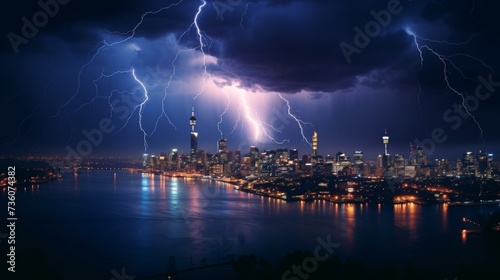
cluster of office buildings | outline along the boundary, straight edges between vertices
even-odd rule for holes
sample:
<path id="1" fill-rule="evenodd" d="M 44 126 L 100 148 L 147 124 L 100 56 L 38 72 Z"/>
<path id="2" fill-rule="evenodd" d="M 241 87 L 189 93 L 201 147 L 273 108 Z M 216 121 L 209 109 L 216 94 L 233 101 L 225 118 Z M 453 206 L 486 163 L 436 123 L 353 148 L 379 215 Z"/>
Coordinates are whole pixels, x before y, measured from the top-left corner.
<path id="1" fill-rule="evenodd" d="M 417 178 L 455 176 L 474 176 L 482 178 L 491 178 L 498 176 L 499 170 L 498 163 L 494 161 L 493 154 L 482 151 L 475 155 L 471 152 L 464 153 L 462 157 L 455 161 L 449 161 L 445 159 L 437 159 L 432 163 L 422 147 L 410 145 L 409 157 L 405 158 L 402 154 L 391 155 L 388 150 L 389 136 L 386 131 L 382 138 L 384 153 L 378 156 L 377 161 L 365 161 L 363 151 L 354 151 L 351 156 L 342 152 L 332 155 L 323 156 L 318 154 L 318 133 L 314 132 L 311 141 L 312 151 L 299 157 L 298 149 L 282 149 L 261 151 L 255 146 L 250 146 L 248 151 L 235 150 L 234 152 L 228 149 L 228 139 L 217 140 L 217 154 L 210 154 L 198 148 L 198 133 L 195 129 L 197 122 L 193 108 L 191 117 L 189 121 L 191 126 L 190 139 L 190 154 L 180 154 L 178 149 L 172 149 L 170 153 L 155 155 L 143 154 L 142 166 L 150 172 L 182 173 L 218 177 L 256 177 L 260 178 L 286 176 L 332 176 L 384 177 Z"/>

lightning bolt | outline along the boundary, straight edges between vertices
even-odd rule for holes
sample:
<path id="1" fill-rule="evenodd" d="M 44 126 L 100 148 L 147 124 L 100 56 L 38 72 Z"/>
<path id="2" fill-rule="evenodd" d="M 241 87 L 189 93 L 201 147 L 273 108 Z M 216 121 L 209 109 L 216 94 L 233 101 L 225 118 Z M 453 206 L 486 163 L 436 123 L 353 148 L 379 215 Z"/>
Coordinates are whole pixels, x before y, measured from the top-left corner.
<path id="1" fill-rule="evenodd" d="M 172 72 L 169 77 L 167 81 L 166 85 L 164 89 L 164 95 L 162 99 L 161 106 L 162 104 L 162 111 L 158 117 L 155 124 L 155 127 L 151 135 L 153 135 L 157 130 L 159 122 L 162 116 L 166 117 L 170 125 L 171 125 L 177 130 L 176 126 L 172 123 L 165 110 L 165 101 L 168 94 L 168 90 L 174 77 L 176 73 L 176 66 L 175 64 L 179 56 L 184 50 L 180 50 L 182 51 L 177 52 L 174 58 L 171 63 L 172 67 Z"/>
<path id="2" fill-rule="evenodd" d="M 136 111 L 139 109 L 139 129 L 143 132 L 144 136 L 144 144 L 145 150 L 148 146 L 146 137 L 149 135 L 145 131 L 142 126 L 142 115 L 143 109 L 146 103 L 149 99 L 148 92 L 143 82 L 138 79 L 135 73 L 135 69 L 129 70 L 122 70 L 116 71 L 110 74 L 104 74 L 104 70 L 102 71 L 100 76 L 92 81 L 95 88 L 95 96 L 88 102 L 84 103 L 74 111 L 76 112 L 80 111 L 85 107 L 95 103 L 98 99 L 106 99 L 108 104 L 110 108 L 110 113 L 108 118 L 111 120 L 113 116 L 114 107 L 111 101 L 111 99 L 115 93 L 122 96 L 135 94 L 135 92 L 112 90 L 109 95 L 101 95 L 99 89 L 98 82 L 103 79 L 107 78 L 111 78 L 117 75 L 124 74 L 132 75 L 131 76 L 140 87 L 144 93 L 145 97 L 143 101 L 137 105 L 134 105 L 131 109 L 123 125 L 113 134 L 115 135 L 120 132 L 129 124 L 130 120 Z"/>
<path id="3" fill-rule="evenodd" d="M 226 95 L 228 102 L 226 106 L 224 111 L 223 112 L 220 116 L 220 119 L 218 123 L 217 122 L 217 126 L 221 136 L 220 139 L 224 138 L 223 137 L 223 133 L 221 127 L 220 127 L 223 121 L 223 116 L 226 114 L 230 107 L 231 101 L 231 100 L 228 93 L 226 93 Z"/>
<path id="4" fill-rule="evenodd" d="M 193 28 L 195 28 L 197 36 L 198 45 L 193 48 L 181 50 L 177 52 L 174 58 L 171 63 L 172 67 L 172 72 L 168 79 L 167 83 L 164 89 L 164 96 L 162 100 L 162 111 L 156 122 L 154 131 L 153 131 L 152 135 L 156 132 L 159 122 L 162 116 L 166 117 L 170 125 L 171 125 L 176 129 L 175 125 L 171 122 L 168 116 L 165 111 L 165 107 L 164 106 L 168 90 L 174 77 L 176 73 L 176 62 L 178 59 L 180 54 L 187 51 L 194 51 L 199 49 L 202 55 L 203 60 L 202 67 L 203 67 L 202 84 L 201 88 L 197 95 L 192 99 L 195 100 L 205 91 L 206 85 L 206 80 L 210 75 L 207 69 L 207 56 L 204 48 L 206 45 L 211 46 L 212 39 L 203 31 L 199 28 L 198 20 L 203 10 L 206 5 L 206 0 L 201 0 L 202 4 L 198 7 L 197 12 L 194 17 L 193 22 L 189 26 L 179 37 L 177 41 L 179 43 L 184 36 L 188 35 Z"/>
<path id="5" fill-rule="evenodd" d="M 118 91 L 114 90 L 113 90 L 109 96 L 103 96 L 99 94 L 99 87 L 97 83 L 101 80 L 105 78 L 110 78 L 115 76 L 115 75 L 127 73 L 131 73 L 131 70 L 128 70 L 116 71 L 110 74 L 104 74 L 104 70 L 102 70 L 100 76 L 92 81 L 94 85 L 95 89 L 95 95 L 89 102 L 83 103 L 73 112 L 78 112 L 88 105 L 94 104 L 97 100 L 102 99 L 108 99 L 108 102 L 111 107 L 110 98 L 111 98 L 113 93 Z"/>
<path id="6" fill-rule="evenodd" d="M 237 127 L 240 120 L 241 114 L 243 112 L 247 121 L 252 125 L 255 132 L 255 139 L 257 140 L 261 138 L 261 133 L 269 139 L 278 144 L 282 144 L 290 141 L 287 139 L 280 141 L 276 139 L 270 134 L 268 130 L 272 130 L 282 133 L 280 131 L 269 124 L 261 120 L 256 112 L 250 106 L 244 94 L 240 94 L 240 105 L 238 108 L 238 118 L 230 134 L 234 132 Z M 201 0 L 202 4 L 198 8 L 198 10 L 191 25 L 179 38 L 179 40 L 184 36 L 188 34 L 193 27 L 196 31 L 198 44 L 194 49 L 200 51 L 202 55 L 203 61 L 202 65 L 203 69 L 202 80 L 202 85 L 200 91 L 194 98 L 195 101 L 204 91 L 206 87 L 206 80 L 211 77 L 207 69 L 207 54 L 205 51 L 205 46 L 210 47 L 212 40 L 200 27 L 198 21 L 204 8 L 207 4 L 205 0 Z M 217 126 L 222 138 L 223 133 L 221 127 L 224 115 L 226 114 L 230 107 L 231 101 L 228 95 L 228 102 L 221 116 Z M 252 3 L 250 2 L 245 5 L 245 11 L 242 16 L 240 24 L 241 23 L 248 10 L 248 6 Z"/>
<path id="7" fill-rule="evenodd" d="M 238 115 L 238 116 L 233 127 L 233 128 L 229 134 L 233 134 L 235 130 L 236 130 L 241 119 L 241 101 L 240 101 L 237 109 Z"/>
<path id="8" fill-rule="evenodd" d="M 251 108 L 248 102 L 244 93 L 240 93 L 240 101 L 243 108 L 243 112 L 246 120 L 250 123 L 254 130 L 254 139 L 257 141 L 261 139 L 261 134 L 263 134 L 269 139 L 275 143 L 281 145 L 290 141 L 289 139 L 285 139 L 281 141 L 277 140 L 272 136 L 268 133 L 268 129 L 266 127 L 270 128 L 276 131 L 280 131 L 279 130 L 264 122 L 259 118 L 257 112 Z"/>
<path id="9" fill-rule="evenodd" d="M 240 22 L 240 26 L 244 29 L 243 21 L 244 19 L 247 15 L 248 9 L 250 4 L 254 4 L 252 2 L 248 2 L 245 6 L 245 9 L 242 15 L 241 14 Z"/>
<path id="10" fill-rule="evenodd" d="M 291 141 L 289 139 L 279 140 L 272 136 L 271 132 L 273 131 L 281 134 L 283 132 L 270 124 L 262 120 L 259 115 L 255 109 L 251 107 L 246 96 L 245 92 L 241 91 L 239 93 L 239 105 L 237 110 L 238 114 L 238 117 L 231 132 L 228 134 L 232 134 L 237 128 L 240 121 L 242 114 L 245 120 L 250 124 L 251 129 L 253 132 L 253 137 L 256 141 L 260 140 L 264 137 L 272 141 L 277 144 L 281 145 L 285 143 L 289 143 Z M 305 135 L 305 126 L 309 125 L 313 126 L 311 123 L 305 122 L 300 119 L 295 115 L 291 111 L 291 107 L 290 102 L 278 93 L 281 100 L 285 101 L 287 108 L 287 113 L 297 124 L 301 134 L 303 141 L 304 141 L 311 146 L 313 146 Z M 221 115 L 221 119 L 220 124 L 222 121 L 222 117 L 228 109 L 230 105 L 228 102 L 225 112 Z"/>
<path id="11" fill-rule="evenodd" d="M 204 50 L 205 43 L 203 42 L 206 40 L 205 35 L 207 38 L 211 41 L 212 41 L 210 37 L 206 36 L 204 31 L 203 33 L 199 27 L 198 20 L 200 15 L 203 9 L 206 5 L 207 4 L 205 0 L 201 0 L 202 4 L 198 7 L 198 11 L 195 16 L 194 19 L 193 24 L 190 26 L 194 26 L 196 29 L 197 36 L 199 44 L 197 48 L 201 51 L 203 58 L 203 69 L 202 86 L 199 92 L 194 98 L 195 101 L 197 97 L 198 97 L 204 92 L 206 85 L 206 78 L 211 76 L 207 73 L 206 57 L 207 59 L 206 54 Z M 204 36 L 202 35 L 205 34 Z"/>
<path id="12" fill-rule="evenodd" d="M 142 124 L 142 117 L 143 110 L 145 105 L 149 99 L 148 92 L 145 86 L 137 77 L 135 73 L 135 69 L 132 69 L 132 75 L 135 81 L 140 84 L 144 91 L 145 100 L 139 105 L 140 109 L 139 110 L 139 125 L 140 129 L 143 133 L 144 145 L 145 152 L 146 152 L 148 147 L 147 140 L 148 135 L 145 131 Z"/>
<path id="13" fill-rule="evenodd" d="M 50 118 L 54 118 L 69 112 L 78 112 L 88 105 L 93 105 L 100 100 L 107 100 L 110 110 L 110 120 L 113 116 L 113 105 L 110 99 L 115 95 L 136 94 L 138 88 L 133 92 L 114 90 L 103 96 L 99 91 L 99 81 L 118 75 L 129 74 L 140 87 L 140 91 L 145 95 L 139 105 L 134 105 L 121 128 L 114 133 L 120 133 L 129 123 L 137 111 L 139 128 L 143 134 L 144 150 L 147 151 L 149 147 L 147 140 L 150 136 L 154 135 L 158 129 L 161 118 L 165 116 L 169 124 L 176 128 L 168 116 L 165 106 L 172 82 L 176 74 L 176 64 L 181 54 L 190 51 L 199 51 L 202 61 L 201 87 L 193 101 L 205 92 L 207 85 L 207 80 L 211 79 L 207 64 L 211 46 L 213 41 L 202 29 L 199 23 L 202 13 L 207 5 L 207 1 L 201 0 L 192 21 L 189 26 L 177 39 L 177 44 L 194 30 L 196 34 L 196 46 L 189 48 L 180 49 L 176 54 L 171 62 L 171 72 L 165 84 L 161 106 L 161 112 L 156 119 L 153 130 L 149 134 L 144 127 L 144 119 L 143 115 L 150 98 L 147 86 L 136 74 L 135 68 L 116 71 L 110 74 L 105 74 L 103 69 L 98 77 L 94 77 L 92 81 L 95 88 L 94 96 L 87 102 L 74 106 L 76 99 L 81 93 L 85 81 L 84 77 L 89 67 L 95 63 L 97 58 L 104 54 L 104 50 L 108 50 L 125 43 L 135 37 L 138 29 L 143 23 L 147 16 L 154 15 L 180 4 L 184 1 L 180 0 L 174 3 L 156 10 L 143 13 L 133 28 L 125 32 L 113 32 L 104 30 L 111 35 L 111 40 L 103 39 L 90 50 L 87 56 L 86 61 L 79 70 L 76 81 L 76 88 L 72 94 L 57 110 Z M 290 140 L 278 140 L 273 137 L 271 132 L 282 132 L 260 119 L 258 114 L 249 104 L 245 94 L 239 94 L 238 117 L 230 134 L 235 131 L 242 117 L 250 124 L 254 131 L 256 140 L 258 140 L 263 136 L 278 144 L 282 144 Z M 287 102 L 288 114 L 297 122 L 304 140 L 311 145 L 304 134 L 304 125 L 310 124 L 304 122 L 291 113 L 290 104 L 280 94 L 280 98 Z M 225 115 L 230 108 L 231 102 L 228 94 L 228 103 L 217 124 L 219 132 L 223 135 L 221 126 Z M 243 21 L 247 14 L 251 1 L 245 5 L 245 10 L 241 17 L 240 24 L 243 28 Z"/>
<path id="14" fill-rule="evenodd" d="M 136 34 L 137 29 L 141 26 L 147 16 L 154 15 L 171 8 L 177 6 L 185 0 L 181 0 L 167 6 L 159 8 L 158 10 L 152 11 L 148 11 L 142 14 L 137 24 L 130 30 L 126 32 L 107 32 L 109 33 L 126 37 L 110 42 L 103 40 L 94 46 L 89 52 L 88 56 L 90 58 L 80 69 L 78 73 L 76 89 L 70 98 L 63 104 L 59 107 L 56 113 L 49 118 L 53 118 L 58 117 L 67 107 L 71 112 L 76 112 L 99 99 L 106 98 L 108 99 L 108 104 L 112 94 L 119 91 L 114 91 L 107 97 L 99 96 L 96 82 L 101 79 L 106 77 L 110 77 L 119 73 L 131 73 L 134 79 L 142 88 L 146 98 L 142 103 L 133 109 L 126 122 L 125 125 L 127 125 L 134 112 L 139 108 L 139 127 L 144 136 L 144 147 L 146 151 L 148 147 L 147 140 L 148 135 L 145 131 L 142 125 L 143 121 L 142 116 L 145 104 L 149 99 L 147 90 L 144 84 L 136 77 L 134 69 L 130 70 L 118 71 L 110 75 L 105 75 L 101 72 L 101 76 L 94 80 L 93 82 L 96 87 L 96 96 L 89 102 L 85 103 L 78 107 L 76 111 L 71 110 L 70 105 L 80 93 L 82 82 L 82 76 L 86 68 L 90 66 L 96 59 L 100 55 L 102 51 L 124 43 L 133 38 Z M 173 125 L 164 111 L 163 100 L 162 101 L 162 115 L 164 114 L 172 125 Z M 123 127 L 122 128 L 116 132 L 122 131 Z M 110 103 L 110 107 L 112 110 L 112 105 Z M 112 115 L 112 111 L 111 111 L 110 115 Z"/>
<path id="15" fill-rule="evenodd" d="M 278 95 L 286 104 L 287 106 L 287 112 L 290 117 L 296 122 L 300 130 L 301 134 L 303 140 L 312 147 L 312 144 L 310 143 L 305 135 L 304 130 L 304 126 L 307 125 L 313 125 L 310 123 L 308 123 L 301 120 L 293 114 L 292 114 L 291 110 L 291 106 L 289 101 L 283 97 L 279 92 Z"/>
<path id="16" fill-rule="evenodd" d="M 76 90 L 70 98 L 64 104 L 60 106 L 56 114 L 51 117 L 57 117 L 61 113 L 63 109 L 69 106 L 74 99 L 79 94 L 81 85 L 81 78 L 82 74 L 87 67 L 92 64 L 99 55 L 103 49 L 107 49 L 120 44 L 124 43 L 128 41 L 134 37 L 137 29 L 141 26 L 144 21 L 145 17 L 149 15 L 154 15 L 159 13 L 172 7 L 177 6 L 185 0 L 181 0 L 165 7 L 161 7 L 161 8 L 155 11 L 149 11 L 142 14 L 138 23 L 130 30 L 126 32 L 110 32 L 108 33 L 119 35 L 123 35 L 127 37 L 113 42 L 107 42 L 105 39 L 100 42 L 89 52 L 89 56 L 92 58 L 80 68 L 77 80 L 77 86 Z M 95 51 L 95 52 L 92 56 L 91 54 Z"/>
<path id="17" fill-rule="evenodd" d="M 141 80 L 136 75 L 134 70 L 128 70 L 118 71 L 110 75 L 105 75 L 101 72 L 101 76 L 94 80 L 93 82 L 96 87 L 96 94 L 90 101 L 80 105 L 76 110 L 72 110 L 70 106 L 75 99 L 80 93 L 82 82 L 82 76 L 85 71 L 101 54 L 105 50 L 124 43 L 135 37 L 137 29 L 142 25 L 146 17 L 150 15 L 154 15 L 181 4 L 185 0 L 181 0 L 166 6 L 153 11 L 148 11 L 142 14 L 139 20 L 131 30 L 124 32 L 112 32 L 105 30 L 110 34 L 123 37 L 111 42 L 103 40 L 97 44 L 89 51 L 88 60 L 79 70 L 77 78 L 77 85 L 75 91 L 67 101 L 59 107 L 57 111 L 51 118 L 57 117 L 67 108 L 73 112 L 78 112 L 84 107 L 93 103 L 100 99 L 108 99 L 108 104 L 111 97 L 114 93 L 120 93 L 113 90 L 109 96 L 99 96 L 96 82 L 103 78 L 108 78 L 114 75 L 122 73 L 132 73 L 133 78 L 141 87 L 146 98 L 142 103 L 133 108 L 124 125 L 118 132 L 119 132 L 126 126 L 137 109 L 139 114 L 139 127 L 144 136 L 144 148 L 148 149 L 147 137 L 153 135 L 157 130 L 161 119 L 164 115 L 169 123 L 176 129 L 165 110 L 165 103 L 171 83 L 174 78 L 176 71 L 176 62 L 181 52 L 198 50 L 201 52 L 203 60 L 203 66 L 202 85 L 200 90 L 194 99 L 201 95 L 205 91 L 207 78 L 210 78 L 207 67 L 207 56 L 205 48 L 211 49 L 212 39 L 201 29 L 198 22 L 204 7 L 207 5 L 206 1 L 202 0 L 194 17 L 193 21 L 184 33 L 179 37 L 178 42 L 194 28 L 196 31 L 198 44 L 195 48 L 181 50 L 177 53 L 171 63 L 172 67 L 172 72 L 165 86 L 163 98 L 161 104 L 161 112 L 156 120 L 154 130 L 148 135 L 143 126 L 143 114 L 145 106 L 149 99 L 147 88 Z M 109 108 L 113 109 L 111 103 Z"/>
<path id="18" fill-rule="evenodd" d="M 134 68 L 127 70 L 122 70 L 116 71 L 110 74 L 104 74 L 104 70 L 102 71 L 100 76 L 92 81 L 95 88 L 95 96 L 88 102 L 84 103 L 74 111 L 76 112 L 80 111 L 86 106 L 93 104 L 100 99 L 106 99 L 110 108 L 110 112 L 109 119 L 113 119 L 113 113 L 114 109 L 113 105 L 111 101 L 112 96 L 117 93 L 121 95 L 132 94 L 126 91 L 121 92 L 117 90 L 112 90 L 109 95 L 100 95 L 99 90 L 98 82 L 105 78 L 110 78 L 116 75 L 125 74 L 129 74 L 135 81 L 140 87 L 144 94 L 144 100 L 137 105 L 133 106 L 124 124 L 120 129 L 115 132 L 115 134 L 123 130 L 123 128 L 127 126 L 131 118 L 139 108 L 139 127 L 143 134 L 144 144 L 145 151 L 147 151 L 148 145 L 147 140 L 148 134 L 143 127 L 143 121 L 142 116 L 144 109 L 144 107 L 149 99 L 149 94 L 147 89 L 145 85 L 137 76 Z"/>
<path id="19" fill-rule="evenodd" d="M 448 69 L 451 68 L 459 72 L 463 77 L 467 79 L 462 70 L 449 59 L 458 56 L 464 56 L 474 60 L 480 63 L 491 71 L 493 72 L 493 69 L 487 65 L 480 59 L 470 55 L 461 53 L 449 55 L 445 55 L 440 53 L 431 47 L 428 43 L 433 43 L 457 46 L 468 44 L 472 39 L 480 33 L 477 33 L 473 35 L 467 40 L 463 42 L 449 42 L 445 40 L 434 40 L 422 37 L 418 35 L 409 28 L 404 29 L 407 34 L 413 37 L 415 45 L 420 57 L 420 69 L 422 70 L 424 62 L 424 50 L 426 50 L 433 54 L 443 65 L 444 85 L 445 83 L 446 88 L 450 90 L 460 97 L 461 101 L 461 105 L 465 110 L 466 113 L 470 116 L 477 126 L 480 132 L 480 137 L 483 141 L 483 135 L 484 131 L 474 115 L 469 111 L 465 103 L 465 98 L 464 94 L 455 88 L 451 83 L 448 74 L 450 73 Z M 419 93 L 418 100 L 420 100 L 420 96 L 422 91 L 419 82 Z M 418 41 L 422 41 L 429 42 L 422 44 Z"/>

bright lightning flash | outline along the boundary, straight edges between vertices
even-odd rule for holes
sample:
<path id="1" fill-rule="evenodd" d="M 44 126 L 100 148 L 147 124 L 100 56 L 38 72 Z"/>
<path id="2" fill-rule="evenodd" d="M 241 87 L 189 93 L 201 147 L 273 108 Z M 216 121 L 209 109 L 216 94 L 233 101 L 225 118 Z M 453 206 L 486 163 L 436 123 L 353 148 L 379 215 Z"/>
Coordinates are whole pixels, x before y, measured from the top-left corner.
<path id="1" fill-rule="evenodd" d="M 195 28 L 199 45 L 191 49 L 184 49 L 179 51 L 175 56 L 172 62 L 172 74 L 170 75 L 165 88 L 161 106 L 161 112 L 155 123 L 155 128 L 149 136 L 146 132 L 143 126 L 143 115 L 146 103 L 149 101 L 148 91 L 144 83 L 137 77 L 134 69 L 131 71 L 133 78 L 141 87 L 144 92 L 145 97 L 144 101 L 132 109 L 132 113 L 128 117 L 125 125 L 127 125 L 134 112 L 138 109 L 139 117 L 139 127 L 144 136 L 144 149 L 148 150 L 147 137 L 153 135 L 157 130 L 161 117 L 165 116 L 171 126 L 176 127 L 170 120 L 165 110 L 165 104 L 166 98 L 171 82 L 175 75 L 175 64 L 180 54 L 185 51 L 194 50 L 200 50 L 203 60 L 203 72 L 201 89 L 195 99 L 205 91 L 206 79 L 210 76 L 207 70 L 207 55 L 205 51 L 206 46 L 210 47 L 212 39 L 206 35 L 200 28 L 198 21 L 203 9 L 207 4 L 205 0 L 201 0 L 201 4 L 198 8 L 193 20 L 189 27 L 179 38 L 179 40 L 193 28 Z M 137 29 L 142 25 L 146 17 L 150 15 L 155 15 L 163 11 L 168 10 L 173 7 L 180 5 L 185 0 L 180 0 L 174 3 L 156 10 L 143 13 L 138 22 L 131 30 L 122 33 L 118 32 L 109 32 L 110 34 L 120 37 L 116 40 L 111 42 L 104 40 L 98 43 L 89 53 L 90 58 L 80 69 L 78 74 L 76 91 L 73 94 L 64 104 L 60 106 L 56 114 L 50 118 L 59 116 L 65 109 L 76 112 L 70 109 L 70 105 L 80 93 L 80 89 L 82 84 L 82 76 L 86 68 L 90 66 L 102 52 L 104 50 L 109 49 L 127 42 L 135 37 Z M 93 103 L 99 99 L 105 98 L 109 101 L 112 95 L 119 91 L 115 90 L 108 97 L 99 96 L 96 82 L 100 79 L 110 77 L 116 74 L 130 72 L 130 70 L 122 70 L 109 75 L 100 74 L 102 75 L 93 81 L 96 88 L 96 96 L 89 102 L 85 103 L 78 107 L 77 112 L 85 106 Z M 140 50 L 140 47 L 136 46 L 135 51 Z M 109 108 L 113 109 L 111 103 Z"/>
<path id="2" fill-rule="evenodd" d="M 113 106 L 110 98 L 115 94 L 123 95 L 128 94 L 136 95 L 132 92 L 113 90 L 107 95 L 99 94 L 98 80 L 109 78 L 119 74 L 129 74 L 139 86 L 138 90 L 144 95 L 139 104 L 134 105 L 127 116 L 124 124 L 116 133 L 121 132 L 129 123 L 136 111 L 138 115 L 138 125 L 143 135 L 145 152 L 149 148 L 147 140 L 157 131 L 161 119 L 164 115 L 171 126 L 175 127 L 166 113 L 165 104 L 172 82 L 175 78 L 177 61 L 182 53 L 198 51 L 201 58 L 202 73 L 201 78 L 201 87 L 193 100 L 195 100 L 204 93 L 208 85 L 207 81 L 212 81 L 208 69 L 207 64 L 212 62 L 213 57 L 208 54 L 213 41 L 200 26 L 199 21 L 204 9 L 207 5 L 207 1 L 201 0 L 192 21 L 189 26 L 177 39 L 177 44 L 194 29 L 196 36 L 196 46 L 189 48 L 183 48 L 177 51 L 171 63 L 172 70 L 165 82 L 163 97 L 161 104 L 161 112 L 156 119 L 154 129 L 148 134 L 143 125 L 145 120 L 143 116 L 147 103 L 151 102 L 150 93 L 146 85 L 137 75 L 134 67 L 108 74 L 101 73 L 93 82 L 95 87 L 95 96 L 88 102 L 84 103 L 77 107 L 76 111 L 70 107 L 80 93 L 84 81 L 82 76 L 103 52 L 123 44 L 131 40 L 135 37 L 137 29 L 142 25 L 147 16 L 156 14 L 181 4 L 184 0 L 180 0 L 174 3 L 156 10 L 143 13 L 136 25 L 131 30 L 122 33 L 116 32 L 108 32 L 113 41 L 102 40 L 89 53 L 87 62 L 78 71 L 76 90 L 64 104 L 59 107 L 56 114 L 50 117 L 57 117 L 64 111 L 78 112 L 84 107 L 103 99 L 107 100 L 110 108 L 110 119 L 113 115 Z M 234 96 L 239 99 L 238 112 L 238 117 L 230 134 L 234 132 L 242 119 L 249 123 L 256 141 L 261 141 L 267 138 L 277 144 L 283 144 L 291 140 L 278 140 L 272 136 L 273 132 L 282 132 L 261 119 L 255 108 L 250 105 L 246 92 L 239 90 Z M 297 123 L 304 141 L 311 145 L 304 133 L 304 126 L 309 124 L 299 119 L 291 113 L 290 103 L 282 95 L 278 96 L 285 101 L 288 108 L 288 115 Z M 225 113 L 230 109 L 231 101 L 230 96 L 227 92 L 228 102 L 220 117 L 217 126 L 222 138 L 223 132 L 221 127 Z M 251 2 L 247 2 L 239 24 L 243 25 L 243 20 L 247 13 Z M 142 48 L 133 42 L 131 50 L 138 52 Z"/>
<path id="3" fill-rule="evenodd" d="M 144 107 L 146 103 L 149 99 L 147 88 L 145 86 L 137 77 L 135 73 L 135 69 L 132 69 L 132 75 L 136 82 L 138 82 L 141 86 L 143 88 L 144 92 L 145 99 L 144 100 L 139 106 L 140 107 L 139 114 L 139 125 L 140 129 L 143 133 L 144 144 L 145 152 L 146 152 L 148 147 L 147 140 L 147 136 L 148 136 L 143 127 L 142 122 L 143 113 Z"/>
<path id="4" fill-rule="evenodd" d="M 265 122 L 260 119 L 257 113 L 249 104 L 245 94 L 240 92 L 240 101 L 243 108 L 243 113 L 246 119 L 251 125 L 253 129 L 254 133 L 254 140 L 257 141 L 262 140 L 262 134 L 267 138 L 275 143 L 280 145 L 291 141 L 289 139 L 285 139 L 281 141 L 275 139 L 268 131 L 268 129 L 273 129 L 271 130 L 280 131 L 271 125 Z"/>

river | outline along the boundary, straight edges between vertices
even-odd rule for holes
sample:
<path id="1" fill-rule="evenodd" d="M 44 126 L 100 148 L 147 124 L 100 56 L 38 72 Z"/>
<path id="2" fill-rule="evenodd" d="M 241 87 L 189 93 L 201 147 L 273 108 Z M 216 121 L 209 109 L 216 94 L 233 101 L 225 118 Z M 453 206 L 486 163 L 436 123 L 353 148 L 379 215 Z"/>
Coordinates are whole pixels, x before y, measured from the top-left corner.
<path id="1" fill-rule="evenodd" d="M 343 259 L 354 258 L 363 261 L 367 267 L 390 263 L 401 265 L 412 260 L 417 266 L 448 268 L 456 266 L 459 261 L 478 263 L 486 260 L 490 253 L 487 244 L 480 235 L 463 234 L 462 229 L 471 227 L 462 221 L 463 217 L 471 218 L 500 209 L 498 205 L 455 206 L 403 204 L 399 205 L 337 204 L 322 201 L 314 202 L 287 202 L 238 191 L 231 185 L 212 181 L 168 177 L 124 171 L 94 171 L 78 174 L 66 173 L 61 181 L 19 190 L 16 197 L 18 219 L 16 233 L 17 254 L 28 253 L 37 248 L 43 252 L 50 266 L 62 273 L 65 279 L 111 279 L 124 268 L 127 274 L 139 277 L 164 273 L 169 265 L 181 268 L 219 262 L 232 255 L 254 254 L 270 261 L 277 261 L 287 253 L 297 250 L 315 250 L 318 237 L 340 244 L 335 253 Z M 5 191 L 1 201 L 7 201 Z"/>

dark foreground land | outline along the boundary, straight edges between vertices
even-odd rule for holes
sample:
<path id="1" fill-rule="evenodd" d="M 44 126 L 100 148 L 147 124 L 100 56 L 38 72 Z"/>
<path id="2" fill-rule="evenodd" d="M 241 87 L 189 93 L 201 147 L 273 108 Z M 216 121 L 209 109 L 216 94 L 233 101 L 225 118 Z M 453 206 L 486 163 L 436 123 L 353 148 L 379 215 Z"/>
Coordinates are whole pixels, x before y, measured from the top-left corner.
<path id="1" fill-rule="evenodd" d="M 478 265 L 459 262 L 452 269 L 428 269 L 424 267 L 418 267 L 411 262 L 403 266 L 398 266 L 389 263 L 378 267 L 369 267 L 359 260 L 347 259 L 343 260 L 335 255 L 324 257 L 325 251 L 318 254 L 308 251 L 297 251 L 289 253 L 275 264 L 252 255 L 244 255 L 235 260 L 225 264 L 224 273 L 218 274 L 208 268 L 192 269 L 191 274 L 188 270 L 148 276 L 121 275 L 127 280 L 154 279 L 212 279 L 253 280 L 257 279 L 268 280 L 274 279 L 301 280 L 332 279 L 338 280 L 369 279 L 389 279 L 414 280 L 421 279 L 440 280 L 449 279 L 453 280 L 476 279 L 499 279 L 500 273 L 500 237 L 498 233 L 485 232 L 480 233 L 491 246 L 489 261 Z M 39 279 L 64 280 L 63 276 L 58 272 L 58 268 L 50 265 L 42 251 L 34 250 L 30 254 L 20 255 L 16 260 L 16 273 L 8 272 L 3 266 L 0 275 L 0 279 Z M 93 279 L 113 279 L 112 275 L 96 275 Z M 319 259 L 317 255 L 322 255 Z"/>

